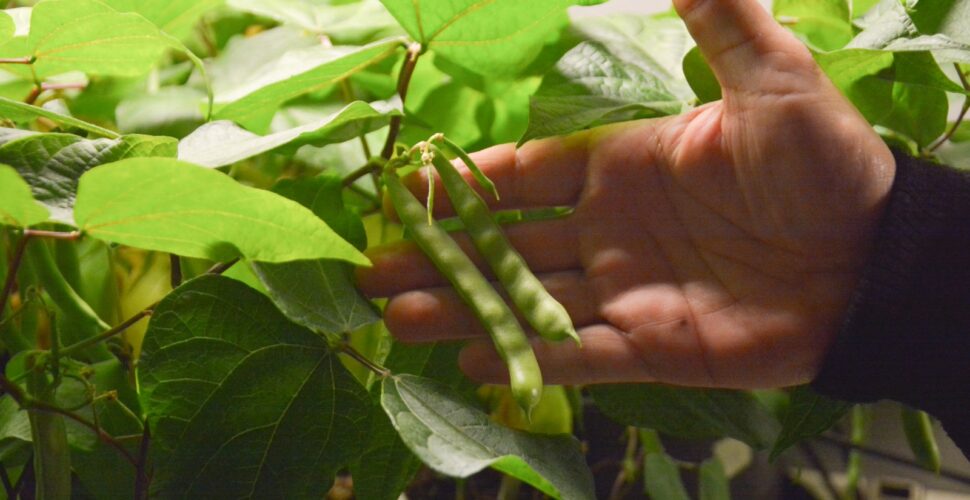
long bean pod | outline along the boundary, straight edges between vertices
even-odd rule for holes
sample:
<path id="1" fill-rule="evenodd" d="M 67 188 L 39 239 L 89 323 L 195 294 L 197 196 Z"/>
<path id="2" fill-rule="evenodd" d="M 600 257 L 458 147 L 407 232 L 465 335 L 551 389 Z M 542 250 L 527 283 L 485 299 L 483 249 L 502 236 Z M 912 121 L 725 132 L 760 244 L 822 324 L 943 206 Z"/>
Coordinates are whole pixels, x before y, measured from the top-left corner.
<path id="1" fill-rule="evenodd" d="M 475 265 L 450 236 L 434 221 L 427 223 L 427 210 L 403 184 L 396 173 L 389 170 L 382 175 L 389 197 L 399 217 L 415 242 L 453 286 L 459 295 L 489 332 L 498 353 L 508 366 L 512 393 L 517 402 L 528 415 L 541 399 L 542 381 L 540 369 L 531 345 L 514 314 Z"/>
<path id="2" fill-rule="evenodd" d="M 434 154 L 433 163 L 458 216 L 462 221 L 472 241 L 494 272 L 518 310 L 537 333 L 544 338 L 557 341 L 572 338 L 579 343 L 579 339 L 567 310 L 546 289 L 529 268 L 522 256 L 514 249 L 491 214 L 485 202 L 467 183 L 451 162 L 444 157 L 439 150 L 433 149 Z"/>

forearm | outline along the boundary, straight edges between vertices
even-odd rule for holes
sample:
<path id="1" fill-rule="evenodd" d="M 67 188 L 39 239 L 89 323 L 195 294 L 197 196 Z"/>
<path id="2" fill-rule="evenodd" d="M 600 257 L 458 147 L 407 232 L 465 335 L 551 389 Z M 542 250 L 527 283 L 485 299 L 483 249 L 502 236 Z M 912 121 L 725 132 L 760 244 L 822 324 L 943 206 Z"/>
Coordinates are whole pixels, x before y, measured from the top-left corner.
<path id="1" fill-rule="evenodd" d="M 870 261 L 858 286 L 841 329 L 814 383 L 815 388 L 833 397 L 859 402 L 886 399 L 896 400 L 925 410 L 942 420 L 951 437 L 966 451 L 970 451 L 970 401 L 970 308 L 970 174 L 896 154 L 897 174 Z"/>

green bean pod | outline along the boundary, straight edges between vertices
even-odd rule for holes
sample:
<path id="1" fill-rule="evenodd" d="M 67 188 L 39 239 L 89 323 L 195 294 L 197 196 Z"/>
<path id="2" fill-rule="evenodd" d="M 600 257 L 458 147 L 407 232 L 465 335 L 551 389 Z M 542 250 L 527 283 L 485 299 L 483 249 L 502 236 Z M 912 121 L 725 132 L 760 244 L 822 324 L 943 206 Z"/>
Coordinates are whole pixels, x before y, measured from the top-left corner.
<path id="1" fill-rule="evenodd" d="M 458 216 L 462 221 L 473 243 L 488 263 L 507 292 L 512 302 L 535 331 L 544 338 L 556 341 L 572 338 L 578 343 L 580 339 L 564 306 L 553 298 L 529 268 L 522 256 L 514 249 L 491 214 L 484 200 L 471 188 L 453 165 L 435 148 L 433 163 Z"/>
<path id="2" fill-rule="evenodd" d="M 513 397 L 528 416 L 540 400 L 542 391 L 542 378 L 538 363 L 529 341 L 513 313 L 475 265 L 450 236 L 434 222 L 427 224 L 427 210 L 403 184 L 395 172 L 387 170 L 382 177 L 391 201 L 401 220 L 418 246 L 430 259 L 435 266 L 451 283 L 459 295 L 488 331 L 500 356 L 508 366 Z"/>
<path id="3" fill-rule="evenodd" d="M 941 465 L 941 459 L 939 449 L 934 436 L 931 419 L 927 413 L 903 406 L 901 410 L 901 416 L 904 432 L 914 457 L 920 465 L 928 470 L 939 473 Z"/>

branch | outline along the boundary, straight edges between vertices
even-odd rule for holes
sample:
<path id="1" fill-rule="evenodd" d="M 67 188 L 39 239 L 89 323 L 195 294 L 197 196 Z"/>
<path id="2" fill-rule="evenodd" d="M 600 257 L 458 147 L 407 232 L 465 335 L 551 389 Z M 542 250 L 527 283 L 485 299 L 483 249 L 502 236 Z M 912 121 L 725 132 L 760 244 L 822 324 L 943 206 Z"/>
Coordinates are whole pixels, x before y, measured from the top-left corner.
<path id="1" fill-rule="evenodd" d="M 29 411 L 39 411 L 61 415 L 72 420 L 89 429 L 97 435 L 101 441 L 113 447 L 121 453 L 128 462 L 137 467 L 135 459 L 127 449 L 112 436 L 93 423 L 70 411 L 35 399 L 24 393 L 22 389 L 4 376 L 0 376 L 0 387 L 15 400 L 22 409 Z"/>
<path id="2" fill-rule="evenodd" d="M 940 138 L 936 143 L 929 147 L 928 152 L 932 152 L 935 151 L 950 139 L 956 132 L 970 109 L 970 95 L 965 95 L 963 105 L 955 121 L 952 126 L 943 137 Z M 970 84 L 957 63 L 954 63 L 958 76 L 965 90 L 970 92 Z"/>
<path id="3" fill-rule="evenodd" d="M 148 460 L 148 455 L 151 435 L 149 426 L 147 420 L 143 424 L 143 431 L 138 452 L 138 460 L 136 465 L 135 498 L 137 500 L 147 499 L 148 495 L 149 477 L 146 471 Z"/>
<path id="4" fill-rule="evenodd" d="M 337 352 L 347 355 L 373 372 L 381 378 L 385 378 L 391 375 L 390 370 L 373 362 L 346 342 L 340 342 L 335 348 Z"/>
<path id="5" fill-rule="evenodd" d="M 69 356 L 74 353 L 109 339 L 123 332 L 145 317 L 150 316 L 154 308 L 158 303 L 156 302 L 145 309 L 137 313 L 123 322 L 97 335 L 75 343 L 60 350 L 60 356 Z"/>
<path id="6" fill-rule="evenodd" d="M 158 306 L 159 302 L 155 302 L 118 325 L 107 330 L 98 335 L 88 338 L 66 347 L 60 350 L 60 356 L 68 356 L 76 352 L 111 338 L 123 332 L 145 317 L 151 315 L 154 309 Z M 237 258 L 227 262 L 217 264 L 206 271 L 206 274 L 221 274 L 230 268 L 240 260 Z"/>
<path id="7" fill-rule="evenodd" d="M 376 173 L 379 173 L 382 168 L 381 163 L 374 161 L 368 161 L 366 164 L 347 175 L 342 181 L 342 187 L 348 187 L 354 184 L 357 180 L 369 175 Z"/>
<path id="8" fill-rule="evenodd" d="M 9 297 L 12 293 L 16 280 L 16 276 L 19 270 L 27 244 L 32 236 L 26 230 L 16 247 L 11 261 L 9 265 L 6 278 L 2 292 L 0 292 L 0 317 L 2 315 Z"/>
<path id="9" fill-rule="evenodd" d="M 413 43 L 408 46 L 406 58 L 399 75 L 397 90 L 403 108 L 405 103 L 410 81 L 422 49 L 421 45 L 417 43 Z M 401 116 L 395 116 L 391 118 L 389 132 L 381 154 L 383 158 L 388 159 L 391 157 L 396 139 L 400 129 L 402 118 Z"/>

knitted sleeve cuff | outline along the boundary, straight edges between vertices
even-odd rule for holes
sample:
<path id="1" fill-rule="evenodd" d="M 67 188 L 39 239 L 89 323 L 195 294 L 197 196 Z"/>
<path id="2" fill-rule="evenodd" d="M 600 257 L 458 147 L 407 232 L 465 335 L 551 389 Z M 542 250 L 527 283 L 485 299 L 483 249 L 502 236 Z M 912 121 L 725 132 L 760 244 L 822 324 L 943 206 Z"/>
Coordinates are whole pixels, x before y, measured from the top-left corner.
<path id="1" fill-rule="evenodd" d="M 934 164 L 919 161 L 894 151 L 897 171 L 885 214 L 878 231 L 873 253 L 854 294 L 842 327 L 813 385 L 818 391 L 839 399 L 861 402 L 883 399 L 896 400 L 927 411 L 944 421 L 966 418 L 970 422 L 970 293 L 970 174 Z"/>

